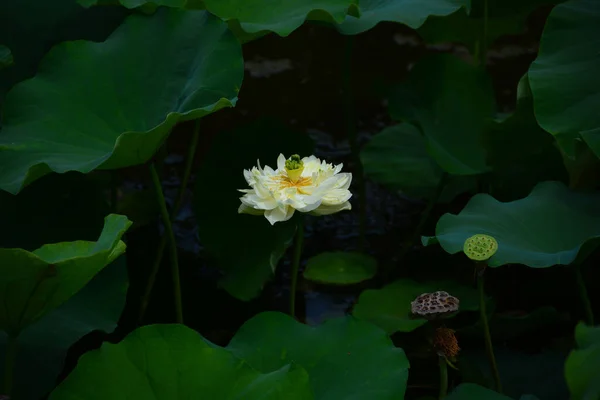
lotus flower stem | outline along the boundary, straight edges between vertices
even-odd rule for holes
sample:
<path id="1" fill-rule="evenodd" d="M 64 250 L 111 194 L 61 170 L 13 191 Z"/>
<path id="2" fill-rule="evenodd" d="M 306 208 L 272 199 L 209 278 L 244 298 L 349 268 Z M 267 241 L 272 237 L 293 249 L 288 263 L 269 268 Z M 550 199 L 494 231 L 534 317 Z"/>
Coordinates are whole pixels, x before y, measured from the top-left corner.
<path id="1" fill-rule="evenodd" d="M 184 171 L 175 202 L 171 210 L 170 217 L 171 221 L 175 217 L 183 201 L 189 179 L 197 146 L 199 139 L 199 120 L 196 120 L 192 138 L 189 147 Z M 152 291 L 168 240 L 168 235 L 163 235 L 160 240 L 155 260 L 149 275 L 145 290 L 141 300 L 140 309 L 138 315 L 138 325 L 142 323 L 143 318 L 147 309 Z"/>
<path id="2" fill-rule="evenodd" d="M 448 373 L 447 366 L 446 357 L 442 355 L 438 355 L 440 378 L 439 394 L 438 398 L 441 400 L 445 398 L 447 394 L 448 384 Z"/>
<path id="3" fill-rule="evenodd" d="M 484 286 L 484 269 L 480 269 L 477 273 L 477 284 L 479 295 L 479 302 L 481 325 L 482 323 L 484 334 L 486 351 L 492 372 L 495 384 L 495 388 L 497 392 L 502 393 L 502 386 L 493 348 L 487 315 Z"/>
<path id="4" fill-rule="evenodd" d="M 9 333 L 7 340 L 5 360 L 4 377 L 3 393 L 0 393 L 10 398 L 12 391 L 14 371 L 15 367 L 17 351 L 17 337 Z"/>
<path id="5" fill-rule="evenodd" d="M 355 170 L 354 175 L 356 178 L 356 185 L 358 190 L 359 210 L 359 250 L 364 250 L 366 246 L 367 214 L 366 188 L 363 167 L 360 158 L 360 148 L 358 144 L 357 135 L 354 104 L 354 100 L 352 90 L 352 73 L 351 75 L 354 41 L 353 36 L 347 36 L 345 44 L 343 74 L 343 90 L 346 130 L 354 163 Z"/>
<path id="6" fill-rule="evenodd" d="M 297 283 L 302 250 L 304 232 L 303 219 L 299 218 L 297 226 L 297 230 L 295 238 L 295 244 L 292 267 L 292 272 L 290 294 L 290 315 L 295 319 L 295 303 L 297 287 Z"/>
<path id="7" fill-rule="evenodd" d="M 167 237 L 170 247 L 170 256 L 174 297 L 176 316 L 176 322 L 182 324 L 183 324 L 183 319 L 181 293 L 181 289 L 179 269 L 177 249 L 175 238 L 170 217 L 162 189 L 161 182 L 153 162 L 150 166 L 151 177 L 154 185 L 163 223 L 165 228 L 165 234 Z"/>
<path id="8" fill-rule="evenodd" d="M 583 305 L 586 317 L 586 323 L 590 326 L 594 326 L 594 317 L 592 308 L 585 283 L 582 275 L 581 268 L 581 264 L 577 263 L 574 267 L 579 294 Z"/>
<path id="9" fill-rule="evenodd" d="M 171 211 L 171 218 L 174 218 L 182 205 L 190 175 L 199 139 L 200 124 L 200 120 L 198 118 L 195 122 L 194 130 L 192 136 L 188 149 L 188 152 L 186 158 L 186 162 L 180 186 L 179 185 L 177 196 Z"/>

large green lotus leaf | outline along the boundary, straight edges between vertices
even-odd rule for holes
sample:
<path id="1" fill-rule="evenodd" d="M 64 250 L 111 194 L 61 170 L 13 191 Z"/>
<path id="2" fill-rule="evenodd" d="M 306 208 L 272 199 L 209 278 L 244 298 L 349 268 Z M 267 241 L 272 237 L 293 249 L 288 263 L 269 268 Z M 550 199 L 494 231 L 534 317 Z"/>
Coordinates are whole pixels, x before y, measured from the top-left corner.
<path id="1" fill-rule="evenodd" d="M 414 197 L 430 198 L 434 196 L 444 172 L 428 153 L 424 136 L 415 126 L 407 123 L 403 123 L 386 128 L 373 137 L 362 149 L 360 155 L 364 170 L 367 176 L 374 181 L 384 185 L 393 190 L 400 191 Z M 467 177 L 450 176 L 440 196 L 440 201 L 449 201 L 459 194 L 474 188 L 475 181 Z"/>
<path id="2" fill-rule="evenodd" d="M 198 220 L 198 233 L 201 241 L 207 250 L 216 260 L 225 273 L 219 284 L 231 294 L 240 300 L 249 300 L 257 296 L 266 282 L 271 278 L 279 261 L 292 240 L 296 230 L 296 226 L 293 220 L 272 225 L 262 216 L 238 214 L 241 194 L 238 190 L 249 187 L 243 176 L 243 170 L 257 166 L 257 158 L 263 167 L 267 165 L 275 168 L 278 155 L 282 153 L 288 158 L 291 154 L 310 155 L 313 150 L 313 143 L 308 136 L 290 130 L 283 124 L 264 119 L 233 131 L 219 133 L 211 145 L 211 150 L 206 156 L 196 175 L 194 202 L 195 213 Z"/>
<path id="3" fill-rule="evenodd" d="M 427 152 L 425 139 L 417 127 L 407 123 L 402 123 L 387 128 L 373 137 L 363 148 L 360 154 L 361 159 L 366 175 L 375 181 L 397 190 L 400 190 L 414 196 L 421 197 L 431 197 L 442 175 L 443 171 Z"/>
<path id="4" fill-rule="evenodd" d="M 600 398 L 600 382 L 598 379 L 598 372 L 600 369 L 600 326 L 591 327 L 579 322 L 575 330 L 575 338 L 577 345 L 577 349 L 573 350 L 568 357 L 565 364 L 565 377 L 573 400 L 583 400 Z"/>
<path id="5" fill-rule="evenodd" d="M 305 368 L 309 375 L 315 399 L 354 399 L 359 400 L 400 399 L 404 396 L 408 374 L 409 363 L 402 349 L 395 347 L 384 331 L 365 321 L 361 321 L 349 316 L 330 320 L 321 325 L 313 327 L 298 322 L 289 316 L 278 312 L 263 312 L 245 323 L 231 341 L 227 348 L 240 358 L 245 360 L 256 369 L 265 373 L 277 370 L 292 361 Z"/>
<path id="6" fill-rule="evenodd" d="M 389 111 L 393 119 L 415 123 L 420 127 L 426 138 L 428 152 L 446 172 L 457 175 L 473 175 L 487 171 L 485 150 L 483 146 L 483 134 L 495 107 L 491 80 L 485 71 L 448 54 L 437 54 L 423 59 L 415 65 L 407 80 L 392 91 L 389 101 Z"/>
<path id="7" fill-rule="evenodd" d="M 82 39 L 96 41 L 103 41 L 126 17 L 128 10 L 118 7 L 106 7 L 89 10 L 84 9 L 73 0 L 54 0 L 49 2 L 34 0 L 2 0 L 0 4 L 0 43 L 11 49 L 16 63 L 10 67 L 0 71 L 0 101 L 13 85 L 18 82 L 35 75 L 39 62 L 52 46 L 64 41 Z"/>
<path id="8" fill-rule="evenodd" d="M 445 291 L 461 300 L 459 311 L 475 311 L 479 309 L 479 300 L 477 291 L 473 288 L 463 286 L 453 281 L 424 282 L 422 283 L 407 279 L 403 279 L 394 282 L 380 289 L 371 289 L 363 291 L 354 307 L 353 316 L 370 322 L 385 330 L 390 335 L 396 332 L 410 332 L 427 323 L 427 320 L 411 317 L 411 303 L 415 298 L 424 293 L 431 293 L 437 291 Z"/>
<path id="9" fill-rule="evenodd" d="M 597 54 L 600 43 L 600 32 L 597 27 L 600 22 L 600 2 L 593 0 L 572 0 L 556 6 L 548 17 L 542 37 L 538 56 L 530 66 L 529 77 L 534 100 L 535 115 L 541 127 L 554 135 L 568 137 L 577 134 L 581 135 L 593 149 L 596 155 L 600 157 L 600 114 L 597 107 L 600 102 L 600 77 L 597 72 L 600 68 L 600 59 Z"/>
<path id="10" fill-rule="evenodd" d="M 568 182 L 569 177 L 560 152 L 552 135 L 540 128 L 533 113 L 533 100 L 530 89 L 527 74 L 521 78 L 518 86 L 516 110 L 503 120 L 492 122 L 485 139 L 489 165 L 493 168 L 489 176 L 490 192 L 494 197 L 500 200 L 513 200 L 527 196 L 538 182 L 552 180 Z"/>
<path id="11" fill-rule="evenodd" d="M 483 45 L 482 40 L 484 28 L 484 3 L 487 3 L 488 11 L 487 25 L 486 46 L 490 45 L 499 37 L 518 34 L 525 30 L 527 18 L 533 10 L 543 5 L 557 3 L 561 0 L 530 0 L 526 1 L 516 0 L 470 0 L 471 9 L 461 8 L 447 16 L 432 16 L 417 30 L 424 40 L 429 43 L 455 42 L 464 44 L 473 52 Z"/>
<path id="12" fill-rule="evenodd" d="M 71 345 L 85 335 L 95 330 L 113 331 L 125 305 L 127 285 L 127 271 L 124 254 L 101 271 L 80 291 L 61 306 L 47 314 L 20 334 L 18 340 L 18 347 L 13 394 L 15 398 L 26 399 L 40 399 L 55 387 L 58 376 L 62 369 L 66 354 Z M 6 341 L 4 337 L 0 337 L 0 357 L 4 358 Z M 0 375 L 3 375 L 3 363 L 0 367 Z M 30 384 L 34 376 L 36 385 Z"/>
<path id="13" fill-rule="evenodd" d="M 356 252 L 324 252 L 313 257 L 308 260 L 303 275 L 305 279 L 315 282 L 324 284 L 343 285 L 350 285 L 362 282 L 370 279 L 374 277 L 377 271 L 377 260 L 370 255 Z"/>
<path id="14" fill-rule="evenodd" d="M 344 22 L 337 26 L 338 31 L 343 34 L 352 35 L 361 33 L 371 29 L 381 22 L 395 22 L 404 24 L 414 29 L 419 28 L 429 16 L 447 16 L 462 7 L 469 7 L 470 0 L 431 0 L 424 2 L 417 2 L 413 0 L 360 0 L 360 7 L 361 14 L 359 18 L 351 16 L 347 16 Z"/>
<path id="15" fill-rule="evenodd" d="M 283 37 L 287 36 L 303 24 L 307 18 L 321 20 L 331 20 L 336 23 L 341 23 L 349 12 L 358 16 L 357 0 L 231 0 L 203 0 L 207 10 L 226 21 L 237 20 L 242 30 L 248 33 L 255 33 L 263 31 L 272 31 Z"/>
<path id="16" fill-rule="evenodd" d="M 512 400 L 511 398 L 500 394 L 494 391 L 478 385 L 471 383 L 462 383 L 448 395 L 445 399 L 448 400 L 483 400 L 481 399 L 490 400 Z"/>
<path id="17" fill-rule="evenodd" d="M 177 122 L 201 117 L 223 107 L 234 106 L 243 75 L 243 63 L 240 45 L 223 22 L 204 11 L 183 11 L 164 8 L 151 16 L 132 15 L 103 43 L 80 41 L 62 43 L 51 50 L 36 77 L 18 84 L 7 94 L 4 111 L 3 129 L 0 133 L 0 188 L 15 193 L 27 184 L 52 170 L 59 173 L 74 170 L 86 173 L 98 167 L 106 169 L 119 168 L 143 163 L 149 160 Z"/>
<path id="18" fill-rule="evenodd" d="M 0 329 L 14 335 L 66 301 L 80 290 L 100 271 L 125 251 L 125 245 L 120 239 L 131 223 L 125 216 L 112 214 L 106 217 L 104 228 L 97 242 L 80 241 L 49 244 L 31 252 L 21 249 L 0 248 L 0 294 L 4 307 L 0 308 Z"/>
<path id="19" fill-rule="evenodd" d="M 182 325 L 146 325 L 134 331 L 118 344 L 105 343 L 100 349 L 92 351 L 82 356 L 75 370 L 51 393 L 50 400 L 68 400 L 143 399 L 170 400 L 187 399 L 276 400 L 284 398 L 294 400 L 311 400 L 312 396 L 306 371 L 297 365 L 288 364 L 268 373 L 260 373 L 224 349 L 208 343 L 196 332 Z"/>
<path id="20" fill-rule="evenodd" d="M 567 265 L 586 256 L 591 248 L 597 246 L 600 235 L 600 193 L 579 193 L 570 191 L 564 184 L 557 182 L 542 182 L 536 186 L 526 198 L 503 203 L 486 194 L 479 194 L 473 197 L 458 215 L 444 214 L 439 220 L 436 227 L 436 237 L 423 237 L 422 244 L 427 245 L 439 242 L 444 250 L 451 254 L 462 251 L 465 240 L 475 234 L 487 234 L 492 236 L 498 241 L 498 250 L 488 261 L 489 266 L 496 267 L 506 264 L 517 263 L 536 268 L 549 267 L 555 265 Z"/>

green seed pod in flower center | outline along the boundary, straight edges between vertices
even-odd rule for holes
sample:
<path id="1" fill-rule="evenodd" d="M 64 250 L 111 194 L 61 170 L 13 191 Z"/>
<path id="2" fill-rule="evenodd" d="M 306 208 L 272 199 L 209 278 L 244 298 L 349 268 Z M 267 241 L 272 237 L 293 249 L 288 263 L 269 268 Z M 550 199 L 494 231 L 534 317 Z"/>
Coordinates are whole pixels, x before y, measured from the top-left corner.
<path id="1" fill-rule="evenodd" d="M 304 164 L 302 160 L 299 155 L 295 154 L 286 160 L 285 164 L 285 168 L 289 178 L 293 182 L 297 182 L 301 175 L 304 169 Z"/>
<path id="2" fill-rule="evenodd" d="M 498 244 L 495 238 L 491 236 L 483 234 L 477 234 L 472 236 L 465 240 L 463 250 L 466 255 L 471 259 L 477 261 L 483 261 L 488 259 L 495 254 L 498 248 Z"/>

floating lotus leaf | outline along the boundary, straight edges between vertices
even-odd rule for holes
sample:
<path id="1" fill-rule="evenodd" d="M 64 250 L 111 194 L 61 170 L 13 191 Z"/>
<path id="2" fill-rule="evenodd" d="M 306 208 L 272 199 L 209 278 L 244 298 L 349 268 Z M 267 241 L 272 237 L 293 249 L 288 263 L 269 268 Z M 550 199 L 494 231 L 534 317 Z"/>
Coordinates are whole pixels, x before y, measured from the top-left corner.
<path id="1" fill-rule="evenodd" d="M 362 253 L 340 252 L 325 252 L 311 258 L 307 262 L 306 267 L 303 273 L 305 279 L 316 282 L 325 284 L 348 285 L 359 283 L 374 277 L 377 271 L 377 261 L 372 257 Z"/>

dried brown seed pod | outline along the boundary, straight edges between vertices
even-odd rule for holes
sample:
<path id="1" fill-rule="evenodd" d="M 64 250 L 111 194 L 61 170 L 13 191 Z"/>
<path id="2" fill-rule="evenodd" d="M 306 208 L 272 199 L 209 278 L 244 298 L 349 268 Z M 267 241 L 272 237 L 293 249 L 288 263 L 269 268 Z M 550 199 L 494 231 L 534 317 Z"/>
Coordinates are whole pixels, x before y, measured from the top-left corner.
<path id="1" fill-rule="evenodd" d="M 415 315 L 429 319 L 434 319 L 438 317 L 457 312 L 459 308 L 459 299 L 444 291 L 437 291 L 432 293 L 425 293 L 418 296 L 411 304 L 411 312 Z"/>
<path id="2" fill-rule="evenodd" d="M 457 356 L 460 349 L 454 330 L 445 327 L 441 327 L 436 329 L 435 336 L 434 334 L 433 344 L 438 354 L 452 360 Z"/>

